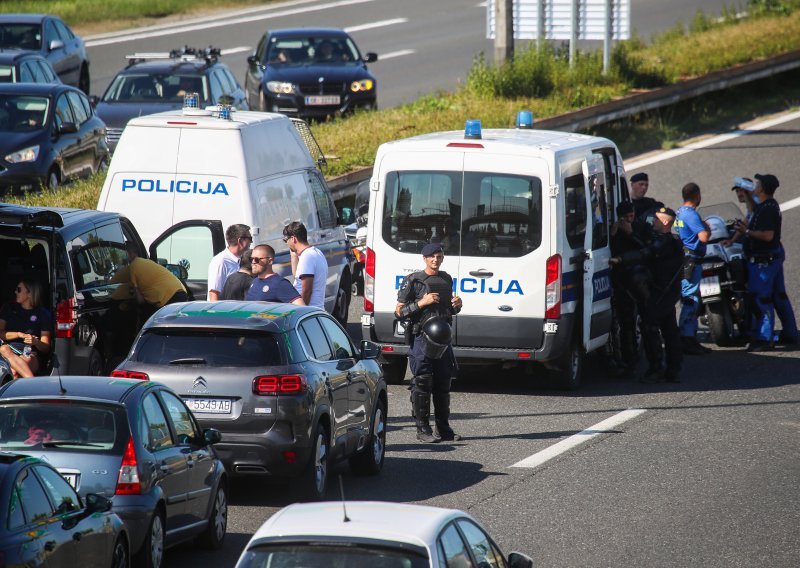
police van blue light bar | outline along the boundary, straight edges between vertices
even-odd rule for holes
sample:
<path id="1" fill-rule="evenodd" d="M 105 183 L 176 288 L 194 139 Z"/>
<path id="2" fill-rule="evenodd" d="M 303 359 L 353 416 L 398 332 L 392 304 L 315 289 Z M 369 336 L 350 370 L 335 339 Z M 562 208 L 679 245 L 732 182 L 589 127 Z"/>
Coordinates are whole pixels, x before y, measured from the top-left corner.
<path id="1" fill-rule="evenodd" d="M 533 129 L 533 113 L 530 111 L 526 111 L 525 110 L 517 112 L 516 125 L 516 129 Z"/>
<path id="2" fill-rule="evenodd" d="M 466 121 L 465 128 L 465 139 L 482 139 L 481 128 L 481 121 L 476 119 L 471 119 Z"/>
<path id="3" fill-rule="evenodd" d="M 183 109 L 199 109 L 199 93 L 186 93 L 184 96 L 184 100 Z"/>

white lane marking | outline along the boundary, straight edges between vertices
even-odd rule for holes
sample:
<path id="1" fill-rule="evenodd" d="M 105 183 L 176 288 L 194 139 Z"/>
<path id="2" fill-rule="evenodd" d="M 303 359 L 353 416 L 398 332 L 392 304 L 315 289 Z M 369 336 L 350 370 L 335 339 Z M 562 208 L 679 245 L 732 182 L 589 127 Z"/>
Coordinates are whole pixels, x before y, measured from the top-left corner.
<path id="1" fill-rule="evenodd" d="M 800 197 L 798 197 L 779 204 L 782 212 L 795 208 L 800 206 Z"/>
<path id="2" fill-rule="evenodd" d="M 597 436 L 608 432 L 613 428 L 646 412 L 646 409 L 627 409 L 555 444 L 512 465 L 511 467 L 524 468 L 534 468 L 581 444 L 586 442 Z"/>
<path id="3" fill-rule="evenodd" d="M 382 27 L 408 22 L 408 18 L 396 18 L 394 19 L 386 20 L 353 26 L 347 27 L 343 29 L 349 33 L 357 32 Z"/>
<path id="4" fill-rule="evenodd" d="M 262 14 L 225 19 L 220 19 L 209 21 L 204 21 L 186 25 L 176 25 L 172 27 L 159 29 L 147 28 L 131 33 L 127 33 L 112 37 L 89 40 L 85 42 L 86 47 L 92 47 L 176 34 L 247 23 L 312 12 L 375 1 L 376 0 L 340 0 L 340 1 L 312 6 L 303 6 L 302 8 L 290 9 Z"/>
<path id="5" fill-rule="evenodd" d="M 409 55 L 416 53 L 416 50 L 410 49 L 402 50 L 387 53 L 379 55 L 379 62 L 398 57 Z"/>
<path id="6" fill-rule="evenodd" d="M 221 55 L 229 55 L 237 53 L 246 52 L 252 51 L 253 48 L 248 46 L 242 46 L 238 47 L 230 48 L 220 50 Z"/>

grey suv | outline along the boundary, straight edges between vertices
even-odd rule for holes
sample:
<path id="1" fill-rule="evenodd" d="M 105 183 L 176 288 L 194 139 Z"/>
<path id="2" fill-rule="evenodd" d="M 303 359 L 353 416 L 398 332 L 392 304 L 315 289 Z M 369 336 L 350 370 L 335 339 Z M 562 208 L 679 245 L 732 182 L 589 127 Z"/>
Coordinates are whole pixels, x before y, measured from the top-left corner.
<path id="1" fill-rule="evenodd" d="M 316 308 L 258 302 L 193 302 L 164 306 L 143 327 L 128 357 L 111 375 L 117 377 L 157 380 L 169 386 L 184 399 L 204 428 L 212 427 L 222 432 L 223 440 L 214 447 L 231 475 L 263 474 L 301 478 L 298 486 L 303 494 L 319 500 L 325 497 L 329 464 L 345 458 L 356 473 L 377 474 L 382 468 L 385 451 L 387 404 L 386 384 L 376 358 L 380 349 L 376 344 L 364 340 L 358 350 L 340 324 L 328 314 Z"/>

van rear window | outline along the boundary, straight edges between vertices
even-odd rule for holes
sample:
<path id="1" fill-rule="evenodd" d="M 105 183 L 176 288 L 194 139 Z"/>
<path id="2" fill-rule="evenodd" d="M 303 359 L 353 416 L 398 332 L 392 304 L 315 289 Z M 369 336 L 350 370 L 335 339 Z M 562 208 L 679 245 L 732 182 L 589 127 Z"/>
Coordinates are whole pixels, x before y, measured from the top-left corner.
<path id="1" fill-rule="evenodd" d="M 403 252 L 419 253 L 427 242 L 441 242 L 444 254 L 485 257 L 521 257 L 537 249 L 541 245 L 542 229 L 542 181 L 535 177 L 480 172 L 402 171 L 387 174 L 382 226 L 384 241 L 396 250 Z"/>
<path id="2" fill-rule="evenodd" d="M 255 333 L 244 333 L 240 330 L 233 331 L 193 329 L 151 329 L 142 335 L 135 346 L 132 361 L 149 364 L 178 366 L 183 365 L 205 365 L 219 367 L 252 367 L 278 365 L 284 364 L 277 337 L 271 334 Z"/>

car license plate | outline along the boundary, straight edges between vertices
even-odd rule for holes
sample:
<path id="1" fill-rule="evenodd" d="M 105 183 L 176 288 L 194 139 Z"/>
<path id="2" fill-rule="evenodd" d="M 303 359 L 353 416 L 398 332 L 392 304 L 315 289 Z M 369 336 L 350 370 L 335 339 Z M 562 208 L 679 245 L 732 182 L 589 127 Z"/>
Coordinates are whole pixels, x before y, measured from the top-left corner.
<path id="1" fill-rule="evenodd" d="M 231 413 L 232 403 L 230 399 L 207 398 L 187 398 L 185 401 L 188 407 L 194 412 L 206 413 L 229 414 Z"/>
<path id="2" fill-rule="evenodd" d="M 61 472 L 62 477 L 66 480 L 73 489 L 78 490 L 78 473 L 65 473 Z"/>
<path id="3" fill-rule="evenodd" d="M 721 289 L 718 276 L 709 276 L 701 279 L 700 286 L 700 294 L 704 297 L 718 295 L 721 293 Z"/>
<path id="4" fill-rule="evenodd" d="M 305 96 L 305 104 L 309 106 L 330 105 L 340 105 L 340 95 L 331 95 L 329 96 Z"/>

